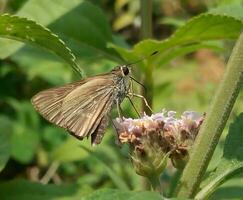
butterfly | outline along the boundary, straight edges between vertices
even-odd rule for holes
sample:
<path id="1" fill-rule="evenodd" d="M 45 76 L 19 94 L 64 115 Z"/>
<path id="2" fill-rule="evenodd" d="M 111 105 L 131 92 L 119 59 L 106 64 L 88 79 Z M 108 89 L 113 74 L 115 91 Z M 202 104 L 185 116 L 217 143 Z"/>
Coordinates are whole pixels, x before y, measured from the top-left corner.
<path id="1" fill-rule="evenodd" d="M 103 137 L 105 129 L 108 125 L 111 109 L 116 106 L 120 111 L 120 105 L 124 98 L 129 95 L 131 84 L 129 73 L 130 75 L 130 69 L 126 64 L 115 68 L 108 73 L 97 75 L 60 87 L 53 88 L 42 91 L 36 94 L 31 100 L 34 107 L 45 119 L 54 124 L 67 130 L 72 135 L 81 140 L 86 137 L 91 137 L 91 144 L 99 144 Z"/>
<path id="2" fill-rule="evenodd" d="M 135 62 L 125 65 L 118 66 L 109 72 L 104 74 L 97 75 L 72 83 L 59 87 L 48 89 L 37 93 L 31 100 L 34 107 L 45 119 L 54 124 L 67 130 L 72 135 L 81 140 L 86 137 L 91 137 L 91 144 L 99 144 L 103 138 L 105 130 L 108 125 L 111 111 L 113 107 L 117 107 L 119 118 L 121 118 L 121 110 L 120 105 L 124 98 L 128 97 L 138 115 L 139 114 L 136 109 L 131 100 L 131 96 L 142 98 L 149 109 L 152 110 L 143 96 L 133 93 L 132 88 L 132 80 L 142 85 L 130 75 L 130 66 L 145 59 L 144 58 Z M 159 51 L 155 51 L 150 56 L 154 55 Z"/>

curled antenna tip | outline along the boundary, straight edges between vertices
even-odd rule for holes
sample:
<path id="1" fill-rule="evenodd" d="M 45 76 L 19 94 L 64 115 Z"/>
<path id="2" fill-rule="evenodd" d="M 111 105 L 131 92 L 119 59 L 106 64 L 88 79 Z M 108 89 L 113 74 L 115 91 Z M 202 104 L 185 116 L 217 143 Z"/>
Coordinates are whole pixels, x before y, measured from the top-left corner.
<path id="1" fill-rule="evenodd" d="M 160 51 L 155 51 L 150 55 L 152 56 L 158 53 Z"/>

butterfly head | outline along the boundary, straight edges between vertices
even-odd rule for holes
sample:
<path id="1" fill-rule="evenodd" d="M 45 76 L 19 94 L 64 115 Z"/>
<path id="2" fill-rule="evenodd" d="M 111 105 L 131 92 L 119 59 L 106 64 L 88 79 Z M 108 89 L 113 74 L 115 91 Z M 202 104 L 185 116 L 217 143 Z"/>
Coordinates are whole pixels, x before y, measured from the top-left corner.
<path id="1" fill-rule="evenodd" d="M 131 68 L 127 65 L 121 65 L 116 67 L 110 72 L 116 75 L 118 77 L 123 79 L 124 78 L 129 78 L 131 73 Z"/>
<path id="2" fill-rule="evenodd" d="M 130 71 L 129 67 L 127 65 L 124 65 L 120 66 L 120 69 L 122 73 L 122 76 L 126 76 L 129 75 Z"/>

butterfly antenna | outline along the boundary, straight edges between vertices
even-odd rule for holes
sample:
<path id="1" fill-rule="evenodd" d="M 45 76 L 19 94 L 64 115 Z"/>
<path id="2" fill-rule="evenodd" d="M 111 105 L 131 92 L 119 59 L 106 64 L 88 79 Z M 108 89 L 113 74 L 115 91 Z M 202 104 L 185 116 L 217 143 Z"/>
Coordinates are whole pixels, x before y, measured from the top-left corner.
<path id="1" fill-rule="evenodd" d="M 145 86 L 133 77 L 131 75 L 130 77 L 131 79 L 143 87 L 145 91 L 146 94 L 147 90 Z"/>
<path id="2" fill-rule="evenodd" d="M 142 58 L 138 60 L 128 64 L 125 66 L 130 66 L 138 63 L 152 56 L 157 54 L 158 52 L 159 51 L 155 51 L 149 55 Z"/>

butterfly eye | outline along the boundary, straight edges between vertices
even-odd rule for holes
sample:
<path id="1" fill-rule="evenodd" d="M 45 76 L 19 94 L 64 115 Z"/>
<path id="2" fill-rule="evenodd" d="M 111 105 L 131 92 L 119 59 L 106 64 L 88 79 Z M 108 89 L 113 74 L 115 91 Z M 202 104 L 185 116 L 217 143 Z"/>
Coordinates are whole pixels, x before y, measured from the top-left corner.
<path id="1" fill-rule="evenodd" d="M 122 67 L 122 70 L 124 75 L 128 75 L 129 74 L 129 70 L 128 67 L 124 66 L 126 67 Z"/>

